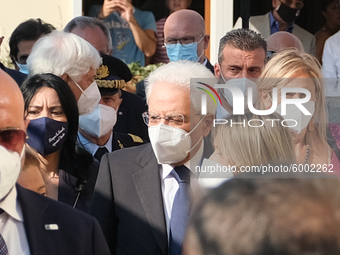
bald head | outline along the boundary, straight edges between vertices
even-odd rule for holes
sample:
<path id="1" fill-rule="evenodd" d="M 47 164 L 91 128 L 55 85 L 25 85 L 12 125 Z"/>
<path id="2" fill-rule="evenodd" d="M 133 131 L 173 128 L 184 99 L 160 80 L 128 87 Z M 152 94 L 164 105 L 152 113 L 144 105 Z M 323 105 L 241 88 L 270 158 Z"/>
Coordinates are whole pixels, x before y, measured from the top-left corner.
<path id="1" fill-rule="evenodd" d="M 167 19 L 164 26 L 164 38 L 166 43 L 175 43 L 179 39 L 185 39 L 190 42 L 194 39 L 195 42 L 197 42 L 197 50 L 198 62 L 203 63 L 205 59 L 204 50 L 208 47 L 210 36 L 205 34 L 205 25 L 203 17 L 195 11 L 185 9 L 174 12 Z M 167 47 L 167 52 L 169 57 L 171 61 L 178 61 L 172 59 L 169 55 L 168 49 Z M 177 60 L 191 60 L 181 58 Z"/>
<path id="2" fill-rule="evenodd" d="M 304 52 L 304 50 L 303 46 L 301 42 L 297 37 L 290 33 L 285 31 L 280 31 L 271 35 L 266 39 L 267 45 L 267 50 L 269 51 L 273 51 L 277 53 L 278 53 L 286 49 L 292 48 L 296 48 L 298 50 L 302 52 Z"/>
<path id="3" fill-rule="evenodd" d="M 14 80 L 6 73 L 0 69 L 0 129 L 9 128 L 18 128 L 26 131 L 26 126 L 24 122 L 24 102 L 22 94 L 18 86 Z M 20 153 L 22 148 L 16 152 Z"/>
<path id="4" fill-rule="evenodd" d="M 167 19 L 165 23 L 164 29 L 164 33 L 165 39 L 167 35 L 175 30 L 180 30 L 184 33 L 192 32 L 196 32 L 200 34 L 204 34 L 205 32 L 205 25 L 203 17 L 197 12 L 192 10 L 185 9 L 174 12 Z"/>

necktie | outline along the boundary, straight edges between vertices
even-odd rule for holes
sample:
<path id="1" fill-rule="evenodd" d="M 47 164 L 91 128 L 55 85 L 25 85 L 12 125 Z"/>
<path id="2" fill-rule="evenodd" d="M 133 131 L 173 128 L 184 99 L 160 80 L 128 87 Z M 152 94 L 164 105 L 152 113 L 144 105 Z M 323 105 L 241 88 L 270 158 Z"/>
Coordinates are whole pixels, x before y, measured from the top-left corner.
<path id="1" fill-rule="evenodd" d="M 3 237 L 0 233 L 0 255 L 8 255 L 8 251 L 7 248 L 5 241 L 3 238 Z"/>
<path id="2" fill-rule="evenodd" d="M 182 245 L 187 223 L 189 217 L 190 203 L 190 170 L 183 165 L 183 166 L 176 167 L 172 170 L 172 174 L 179 184 L 179 187 L 174 199 L 171 215 L 170 226 L 170 236 L 169 255 L 180 255 L 182 250 Z"/>
<path id="3" fill-rule="evenodd" d="M 94 157 L 98 159 L 98 161 L 100 161 L 103 155 L 107 153 L 108 153 L 108 149 L 105 147 L 102 147 L 98 148 L 94 156 Z"/>
<path id="4" fill-rule="evenodd" d="M 4 239 L 2 235 L 0 233 L 0 255 L 8 255 L 8 250 Z M 0 207 L 0 214 L 2 214 L 4 212 Z"/>

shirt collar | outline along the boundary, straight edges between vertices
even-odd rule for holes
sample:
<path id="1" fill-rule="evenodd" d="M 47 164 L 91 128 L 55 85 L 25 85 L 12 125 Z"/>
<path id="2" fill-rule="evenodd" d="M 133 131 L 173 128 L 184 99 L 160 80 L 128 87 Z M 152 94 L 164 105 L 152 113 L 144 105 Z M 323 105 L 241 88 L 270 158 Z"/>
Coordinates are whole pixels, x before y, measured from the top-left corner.
<path id="1" fill-rule="evenodd" d="M 276 32 L 280 31 L 279 28 L 279 23 L 275 18 L 272 13 L 271 11 L 269 14 L 270 20 L 270 24 L 271 34 L 275 33 Z M 293 22 L 287 27 L 286 31 L 290 33 L 292 33 L 294 26 L 294 22 Z"/>
<path id="2" fill-rule="evenodd" d="M 17 192 L 15 184 L 8 194 L 0 203 L 0 208 L 5 212 L 11 217 L 18 221 L 24 222 L 23 221 L 23 217 L 21 208 L 19 203 L 17 199 Z"/>
<path id="3" fill-rule="evenodd" d="M 204 139 L 202 139 L 202 142 L 200 147 L 198 151 L 194 156 L 194 157 L 189 160 L 183 164 L 194 174 L 197 174 L 197 172 L 195 172 L 195 166 L 200 166 L 202 162 L 202 160 L 204 149 Z M 162 174 L 162 179 L 166 179 L 170 174 L 174 167 L 168 164 L 162 164 L 163 171 Z"/>
<path id="4" fill-rule="evenodd" d="M 203 63 L 204 66 L 206 66 L 208 61 L 206 57 Z"/>
<path id="5" fill-rule="evenodd" d="M 271 27 L 274 25 L 276 21 L 271 11 L 269 14 L 270 19 L 270 23 Z"/>
<path id="6" fill-rule="evenodd" d="M 94 156 L 94 155 L 97 151 L 99 147 L 104 147 L 110 152 L 112 152 L 112 147 L 113 131 L 110 136 L 110 137 L 107 142 L 104 146 L 98 146 L 98 145 L 93 143 L 89 141 L 83 136 L 78 132 L 78 139 L 81 144 L 84 148 L 86 150 L 89 152 Z"/>

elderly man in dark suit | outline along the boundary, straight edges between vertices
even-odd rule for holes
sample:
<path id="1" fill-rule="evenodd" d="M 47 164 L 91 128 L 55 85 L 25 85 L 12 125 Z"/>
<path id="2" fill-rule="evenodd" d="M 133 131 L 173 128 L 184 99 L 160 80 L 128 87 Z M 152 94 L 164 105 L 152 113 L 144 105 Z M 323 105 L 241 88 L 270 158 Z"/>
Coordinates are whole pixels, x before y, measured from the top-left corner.
<path id="1" fill-rule="evenodd" d="M 191 83 L 190 78 L 211 78 L 211 82 L 215 85 L 216 80 L 211 72 L 202 65 L 197 63 L 186 61 L 170 62 L 170 63 L 157 69 L 147 79 L 147 99 L 149 111 L 144 114 L 145 120 L 149 127 L 150 144 L 120 150 L 103 156 L 101 163 L 90 213 L 98 219 L 108 242 L 112 254 L 180 254 L 187 219 L 189 214 L 190 202 L 190 189 L 195 190 L 198 184 L 195 178 L 195 166 L 200 165 L 203 158 L 208 157 L 212 152 L 211 144 L 205 139 L 209 134 L 212 127 L 216 105 L 208 95 L 207 104 L 207 114 L 201 113 L 201 95 L 207 93 L 197 87 L 205 87 L 197 82 Z"/>
<path id="2" fill-rule="evenodd" d="M 76 255 L 109 254 L 108 248 L 98 223 L 95 219 L 79 211 L 75 210 L 68 206 L 47 198 L 41 195 L 25 189 L 15 183 L 20 172 L 21 163 L 19 155 L 23 155 L 23 146 L 25 142 L 27 123 L 23 120 L 24 112 L 24 101 L 20 90 L 17 84 L 4 72 L 0 69 L 0 173 L 1 177 L 0 182 L 0 206 L 1 210 L 0 219 L 0 254 L 18 254 L 51 255 L 69 254 Z"/>

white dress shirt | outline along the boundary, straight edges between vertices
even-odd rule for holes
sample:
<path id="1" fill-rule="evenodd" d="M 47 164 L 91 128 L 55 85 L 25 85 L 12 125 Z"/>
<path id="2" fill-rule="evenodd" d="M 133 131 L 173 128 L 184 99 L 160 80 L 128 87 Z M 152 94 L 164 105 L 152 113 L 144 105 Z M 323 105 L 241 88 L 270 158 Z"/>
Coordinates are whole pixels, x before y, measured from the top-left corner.
<path id="1" fill-rule="evenodd" d="M 99 147 L 104 147 L 110 152 L 112 152 L 112 146 L 113 132 L 111 132 L 111 135 L 109 139 L 106 144 L 103 145 L 105 146 L 98 146 L 98 145 L 93 143 L 89 141 L 78 132 L 78 139 L 81 144 L 85 149 L 87 151 L 90 153 L 94 156 L 97 151 Z"/>
<path id="2" fill-rule="evenodd" d="M 17 199 L 17 191 L 15 185 L 7 196 L 0 202 L 0 208 L 5 211 L 0 215 L 0 232 L 4 239 L 9 253 L 11 255 L 29 255 L 30 253 L 23 220 L 23 217 L 21 207 Z"/>
<path id="3" fill-rule="evenodd" d="M 335 34 L 327 39 L 324 46 L 322 61 L 323 62 L 322 69 L 322 73 L 325 79 L 325 88 L 326 96 L 331 97 L 340 97 L 340 86 L 339 82 L 340 74 L 340 57 L 339 59 L 340 51 L 340 31 Z"/>
<path id="4" fill-rule="evenodd" d="M 171 214 L 173 202 L 177 191 L 179 187 L 177 180 L 172 176 L 171 172 L 173 169 L 173 167 L 167 164 L 162 164 L 160 176 L 161 176 L 162 191 L 164 204 L 164 208 L 166 223 L 168 238 L 169 241 L 170 226 Z M 198 151 L 193 158 L 192 158 L 184 164 L 189 170 L 190 168 L 191 174 L 195 174 L 195 165 L 201 165 L 204 147 L 204 139 L 202 139 L 202 143 Z M 197 178 L 191 177 L 190 185 L 193 190 L 195 188 L 192 186 L 198 185 Z"/>

